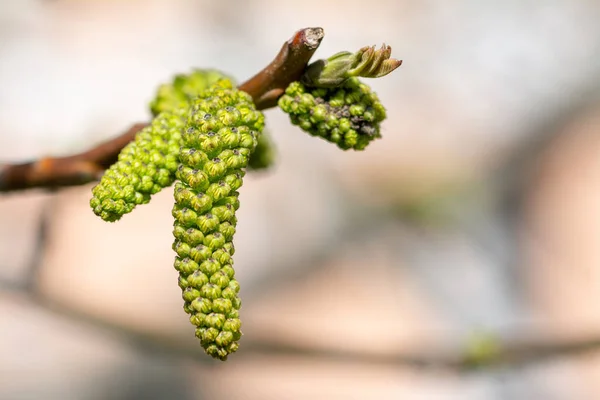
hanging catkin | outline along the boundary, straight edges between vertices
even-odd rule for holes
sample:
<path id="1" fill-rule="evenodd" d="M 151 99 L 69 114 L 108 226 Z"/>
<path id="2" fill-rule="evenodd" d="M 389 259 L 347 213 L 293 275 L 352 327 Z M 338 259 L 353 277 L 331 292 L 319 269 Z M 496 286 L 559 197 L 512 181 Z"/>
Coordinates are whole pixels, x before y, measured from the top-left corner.
<path id="1" fill-rule="evenodd" d="M 232 87 L 230 80 L 221 80 L 201 95 L 190 110 L 188 122 L 183 134 L 183 146 L 180 151 L 180 165 L 176 173 L 178 181 L 174 189 L 175 204 L 173 209 L 175 242 L 173 248 L 177 254 L 175 267 L 179 273 L 179 284 L 183 291 L 184 307 L 196 329 L 196 334 L 207 353 L 215 358 L 226 359 L 227 355 L 237 350 L 241 335 L 239 313 L 241 302 L 238 296 L 239 284 L 234 278 L 233 259 L 234 247 L 232 242 L 236 224 L 235 212 L 239 207 L 238 190 L 241 186 L 250 155 L 256 146 L 258 137 L 264 126 L 264 118 L 261 112 L 257 111 L 249 95 Z"/>

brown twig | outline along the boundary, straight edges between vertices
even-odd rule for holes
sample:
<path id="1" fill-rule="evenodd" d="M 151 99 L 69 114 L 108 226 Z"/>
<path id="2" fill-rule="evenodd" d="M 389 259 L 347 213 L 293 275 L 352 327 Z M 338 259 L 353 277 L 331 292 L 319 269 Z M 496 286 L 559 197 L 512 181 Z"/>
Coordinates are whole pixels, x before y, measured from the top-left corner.
<path id="1" fill-rule="evenodd" d="M 252 95 L 256 106 L 260 109 L 270 108 L 275 106 L 278 98 L 282 95 L 286 88 L 291 82 L 299 80 L 307 66 L 308 62 L 318 47 L 324 35 L 323 28 L 307 28 L 297 32 L 294 36 L 283 45 L 279 53 L 269 65 L 249 80 L 239 86 L 240 89 Z"/>
<path id="2" fill-rule="evenodd" d="M 87 151 L 75 155 L 63 157 L 47 157 L 29 162 L 18 164 L 0 164 L 0 192 L 6 192 L 34 188 L 43 188 L 52 189 L 68 186 L 82 185 L 99 179 L 105 169 L 115 162 L 121 149 L 131 141 L 139 131 L 145 127 L 147 123 L 137 123 L 122 134 Z M 290 83 L 299 79 L 306 67 L 310 59 L 318 47 L 324 35 L 323 28 L 305 28 L 295 33 L 293 37 L 284 43 L 280 51 L 273 61 L 267 67 L 238 87 L 251 95 L 258 109 L 267 109 L 275 106 L 279 98 Z"/>
<path id="3" fill-rule="evenodd" d="M 80 185 L 99 179 L 105 169 L 115 162 L 121 149 L 134 138 L 137 133 L 148 124 L 138 122 L 122 134 L 87 151 L 75 155 L 63 157 L 46 157 L 30 162 L 19 164 L 8 164 L 0 165 L 0 192 L 5 192 L 40 187 L 51 189 L 66 186 Z"/>

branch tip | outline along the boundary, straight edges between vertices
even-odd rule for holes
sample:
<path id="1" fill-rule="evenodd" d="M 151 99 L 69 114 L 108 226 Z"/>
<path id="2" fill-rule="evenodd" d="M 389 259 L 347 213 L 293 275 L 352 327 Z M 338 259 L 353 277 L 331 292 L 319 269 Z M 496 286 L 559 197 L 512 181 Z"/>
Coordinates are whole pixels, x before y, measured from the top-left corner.
<path id="1" fill-rule="evenodd" d="M 283 45 L 276 57 L 268 66 L 251 78 L 239 86 L 239 89 L 249 93 L 252 97 L 258 110 L 270 108 L 276 106 L 278 98 L 282 95 L 289 84 L 300 79 L 305 70 L 310 59 L 320 44 L 324 36 L 324 30 L 319 27 L 300 29 L 287 41 Z"/>
<path id="2" fill-rule="evenodd" d="M 311 49 L 316 49 L 320 44 L 320 43 L 324 37 L 324 32 L 323 28 L 317 27 L 313 28 L 306 28 L 299 31 L 294 36 L 294 40 L 298 38 L 305 46 Z"/>
<path id="3" fill-rule="evenodd" d="M 378 51 L 375 46 L 366 46 L 359 49 L 356 53 L 346 52 L 337 53 L 325 60 L 319 60 L 309 65 L 301 79 L 303 83 L 309 86 L 330 88 L 342 85 L 348 79 L 352 77 L 356 77 L 377 78 L 382 77 L 390 73 L 401 65 L 402 61 L 391 58 L 392 48 L 384 43 Z"/>

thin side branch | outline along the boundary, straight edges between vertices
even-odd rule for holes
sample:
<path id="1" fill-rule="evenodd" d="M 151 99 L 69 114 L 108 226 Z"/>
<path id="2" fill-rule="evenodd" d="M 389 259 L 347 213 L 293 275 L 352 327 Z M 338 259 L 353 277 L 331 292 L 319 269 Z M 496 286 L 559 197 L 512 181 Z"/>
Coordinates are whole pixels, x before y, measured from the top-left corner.
<path id="1" fill-rule="evenodd" d="M 35 188 L 55 189 L 61 187 L 80 185 L 98 180 L 106 169 L 116 161 L 119 153 L 148 123 L 137 123 L 130 127 L 126 132 L 87 151 L 74 155 L 63 157 L 47 157 L 29 162 L 18 164 L 0 164 L 0 192 L 5 192 Z M 273 107 L 277 104 L 277 100 L 283 93 L 286 87 L 292 82 L 299 80 L 308 63 L 324 36 L 323 28 L 305 28 L 295 33 L 293 37 L 284 43 L 280 51 L 273 61 L 267 67 L 238 87 L 251 95 L 258 109 L 262 110 Z"/>

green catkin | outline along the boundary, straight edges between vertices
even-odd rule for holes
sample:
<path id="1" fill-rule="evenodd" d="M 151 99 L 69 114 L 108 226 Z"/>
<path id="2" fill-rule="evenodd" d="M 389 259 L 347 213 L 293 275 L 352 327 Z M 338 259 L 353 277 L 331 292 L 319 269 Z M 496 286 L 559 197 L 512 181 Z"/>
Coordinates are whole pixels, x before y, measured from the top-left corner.
<path id="1" fill-rule="evenodd" d="M 179 285 L 183 291 L 184 309 L 190 316 L 191 323 L 196 326 L 196 334 L 206 352 L 213 357 L 223 360 L 238 348 L 238 341 L 241 337 L 239 285 L 234 278 L 233 260 L 234 248 L 232 240 L 237 222 L 235 212 L 239 207 L 238 190 L 241 186 L 250 155 L 256 146 L 258 137 L 264 126 L 264 115 L 256 110 L 251 98 L 248 94 L 233 88 L 230 81 L 222 80 L 206 91 L 192 105 L 182 139 L 183 146 L 180 151 L 180 166 L 176 172 L 177 180 L 174 190 L 175 203 L 172 213 L 175 219 L 173 249 L 177 254 L 174 265 L 179 274 Z"/>
<path id="2" fill-rule="evenodd" d="M 172 83 L 161 85 L 158 89 L 155 97 L 150 104 L 150 108 L 153 115 L 157 115 L 161 112 L 168 111 L 172 111 L 189 106 L 200 94 L 220 79 L 228 79 L 233 81 L 230 77 L 217 70 L 205 69 L 197 69 L 188 74 L 180 74 L 175 77 Z M 258 139 L 258 144 L 252 154 L 251 154 L 248 167 L 254 170 L 265 169 L 271 166 L 274 162 L 275 151 L 269 134 L 265 129 Z"/>
<path id="3" fill-rule="evenodd" d="M 176 170 L 179 164 L 178 153 L 181 143 L 181 133 L 185 125 L 185 114 L 183 109 L 175 111 L 166 111 L 158 115 L 150 124 L 138 133 L 133 141 L 123 148 L 118 157 L 118 161 L 107 170 L 99 182 L 92 190 L 93 195 L 90 201 L 90 205 L 96 215 L 106 221 L 113 222 L 118 220 L 125 214 L 130 212 L 138 205 L 148 203 L 152 195 L 173 183 Z"/>
<path id="4" fill-rule="evenodd" d="M 373 140 L 381 137 L 380 130 L 380 123 L 386 118 L 386 111 L 376 95 L 366 84 L 362 83 L 356 78 L 349 78 L 344 84 L 334 88 L 318 88 L 308 87 L 300 82 L 294 82 L 288 86 L 283 96 L 279 99 L 278 104 L 283 111 L 289 114 L 291 122 L 313 136 L 317 136 L 334 143 L 343 150 L 351 149 L 362 150 Z"/>

